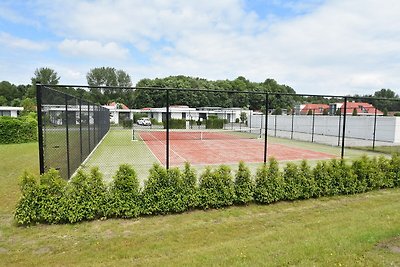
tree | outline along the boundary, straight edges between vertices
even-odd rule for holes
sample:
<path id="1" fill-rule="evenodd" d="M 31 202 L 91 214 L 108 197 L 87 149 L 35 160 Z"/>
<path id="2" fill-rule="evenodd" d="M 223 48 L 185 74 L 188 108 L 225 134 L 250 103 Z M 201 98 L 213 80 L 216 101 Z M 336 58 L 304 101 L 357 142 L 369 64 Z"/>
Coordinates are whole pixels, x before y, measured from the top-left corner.
<path id="1" fill-rule="evenodd" d="M 324 110 L 323 108 L 323 115 L 329 115 L 329 111 L 326 107 Z"/>
<path id="2" fill-rule="evenodd" d="M 132 83 L 129 74 L 122 70 L 117 70 L 111 67 L 99 67 L 90 70 L 86 75 L 87 81 L 89 86 L 97 87 L 98 86 L 103 86 L 126 87 L 131 87 Z M 99 103 L 104 104 L 111 101 L 115 101 L 119 98 L 124 99 L 128 99 L 131 98 L 127 95 L 131 93 L 131 90 L 115 89 L 111 89 L 109 88 L 101 90 L 97 88 L 91 88 L 90 90 L 92 94 L 92 100 Z"/>
<path id="3" fill-rule="evenodd" d="M 30 98 L 26 98 L 21 101 L 21 104 L 24 109 L 23 113 L 35 112 L 36 110 L 36 105 L 34 100 Z"/>
<path id="4" fill-rule="evenodd" d="M 32 84 L 33 85 L 35 85 L 37 81 L 43 84 L 56 85 L 59 83 L 60 78 L 57 73 L 53 69 L 45 67 L 41 67 L 43 68 L 36 69 L 34 73 L 35 76 L 31 78 Z"/>
<path id="5" fill-rule="evenodd" d="M 3 96 L 1 94 L 0 97 L 0 106 L 6 106 L 8 103 L 7 99 Z"/>
<path id="6" fill-rule="evenodd" d="M 282 110 L 279 106 L 278 108 L 276 108 L 272 114 L 275 115 L 282 115 Z"/>
<path id="7" fill-rule="evenodd" d="M 313 110 L 309 109 L 307 113 L 307 115 L 313 115 Z"/>
<path id="8" fill-rule="evenodd" d="M 247 115 L 246 112 L 241 112 L 240 115 L 240 121 L 243 123 L 245 123 L 247 119 Z"/>
<path id="9" fill-rule="evenodd" d="M 358 116 L 358 113 L 356 108 L 354 108 L 352 114 L 352 116 Z"/>

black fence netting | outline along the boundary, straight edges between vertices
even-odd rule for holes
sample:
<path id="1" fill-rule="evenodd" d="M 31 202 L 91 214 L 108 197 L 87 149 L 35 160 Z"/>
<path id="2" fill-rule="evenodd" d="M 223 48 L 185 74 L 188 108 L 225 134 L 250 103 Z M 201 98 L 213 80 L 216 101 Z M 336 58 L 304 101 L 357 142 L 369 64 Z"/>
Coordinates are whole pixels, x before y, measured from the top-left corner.
<path id="1" fill-rule="evenodd" d="M 161 164 L 167 168 L 180 167 L 187 161 L 198 168 L 218 164 L 235 165 L 240 161 L 245 161 L 254 170 L 271 157 L 284 161 L 316 160 L 338 158 L 353 158 L 363 155 L 366 151 L 395 152 L 400 143 L 400 99 L 388 99 L 382 98 L 291 94 L 263 91 L 255 91 L 167 88 L 135 88 L 72 86 L 60 85 L 56 86 L 38 85 L 38 105 L 40 109 L 39 132 L 42 137 L 42 146 L 40 154 L 44 171 L 51 167 L 59 169 L 64 177 L 69 177 L 81 166 L 85 167 L 98 166 L 107 179 L 111 179 L 120 164 L 127 163 L 134 166 L 140 178 L 145 178 L 153 164 Z M 89 97 L 84 99 L 64 92 L 79 92 Z M 103 104 L 97 106 L 94 102 Z"/>
<path id="2" fill-rule="evenodd" d="M 84 100 L 79 97 L 73 96 L 59 90 L 55 87 L 37 85 L 38 98 L 39 120 L 39 150 L 41 162 L 40 164 L 41 172 L 47 171 L 50 168 L 54 168 L 60 171 L 61 176 L 65 178 L 70 178 L 73 174 L 86 159 L 99 143 L 109 130 L 110 125 L 109 110 L 103 107 Z"/>

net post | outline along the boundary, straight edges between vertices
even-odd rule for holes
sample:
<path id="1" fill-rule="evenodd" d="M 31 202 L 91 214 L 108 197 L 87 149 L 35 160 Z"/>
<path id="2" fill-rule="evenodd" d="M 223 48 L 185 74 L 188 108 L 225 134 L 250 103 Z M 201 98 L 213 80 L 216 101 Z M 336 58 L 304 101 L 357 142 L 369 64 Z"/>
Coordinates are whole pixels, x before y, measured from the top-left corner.
<path id="1" fill-rule="evenodd" d="M 341 159 L 345 158 L 344 157 L 345 142 L 345 138 L 346 122 L 347 106 L 347 97 L 344 97 L 344 108 L 343 121 L 343 125 L 342 140 L 341 155 Z"/>
<path id="2" fill-rule="evenodd" d="M 36 80 L 36 89 L 37 109 L 38 129 L 38 136 L 39 156 L 39 170 L 40 174 L 44 174 L 44 149 L 43 134 L 42 105 L 42 86 L 40 82 Z"/>
<path id="3" fill-rule="evenodd" d="M 135 133 L 134 126 L 132 123 L 132 141 L 135 141 Z"/>

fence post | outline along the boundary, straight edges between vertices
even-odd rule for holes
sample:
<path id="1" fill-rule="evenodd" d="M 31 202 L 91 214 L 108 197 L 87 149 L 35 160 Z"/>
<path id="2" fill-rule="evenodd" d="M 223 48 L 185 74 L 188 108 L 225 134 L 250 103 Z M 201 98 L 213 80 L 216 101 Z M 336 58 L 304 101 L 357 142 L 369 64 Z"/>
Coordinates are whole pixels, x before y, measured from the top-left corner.
<path id="1" fill-rule="evenodd" d="M 291 139 L 293 139 L 294 125 L 294 115 L 295 111 L 293 107 L 292 113 L 291 124 Z"/>
<path id="2" fill-rule="evenodd" d="M 264 142 L 264 165 L 267 161 L 267 153 L 268 155 L 267 146 L 267 142 L 268 136 L 267 132 L 268 128 L 268 111 L 269 107 L 268 100 L 268 94 L 266 91 L 265 98 L 265 109 L 266 107 L 265 114 L 265 123 Z"/>
<path id="3" fill-rule="evenodd" d="M 44 149 L 43 134 L 42 105 L 42 86 L 41 84 L 38 80 L 36 83 L 36 90 L 37 108 L 38 128 L 38 135 L 39 155 L 39 168 L 40 174 L 43 174 L 45 170 L 44 165 Z"/>
<path id="4" fill-rule="evenodd" d="M 79 128 L 80 136 L 79 134 L 80 138 L 80 162 L 83 162 L 83 149 L 82 132 L 82 109 L 81 111 L 82 107 L 82 98 L 79 98 Z"/>
<path id="5" fill-rule="evenodd" d="M 277 114 L 275 110 L 274 124 L 274 135 L 276 138 L 277 134 Z"/>
<path id="6" fill-rule="evenodd" d="M 341 121 L 342 115 L 341 117 L 341 112 L 339 112 L 339 119 L 338 134 L 338 145 L 336 146 L 340 146 L 341 131 Z M 339 111 L 341 110 L 340 108 Z"/>
<path id="7" fill-rule="evenodd" d="M 169 133 L 169 119 L 170 114 L 169 105 L 169 89 L 166 89 L 166 169 L 169 169 Z"/>
<path id="8" fill-rule="evenodd" d="M 374 116 L 374 123 L 373 138 L 373 150 L 375 150 L 376 134 L 377 118 L 377 110 L 375 107 Z"/>
<path id="9" fill-rule="evenodd" d="M 67 170 L 68 180 L 70 177 L 70 163 L 69 146 L 69 128 L 68 123 L 69 125 L 68 118 L 68 95 L 65 94 L 65 114 L 66 132 L 66 142 L 67 152 Z"/>
<path id="10" fill-rule="evenodd" d="M 315 126 L 315 109 L 313 109 L 312 120 L 312 140 L 311 140 L 313 144 L 314 140 Z"/>
<path id="11" fill-rule="evenodd" d="M 90 104 L 88 101 L 87 106 L 87 114 L 88 130 L 88 139 L 89 153 L 90 155 L 91 147 L 91 138 L 90 123 Z"/>
<path id="12" fill-rule="evenodd" d="M 345 158 L 344 157 L 345 142 L 345 138 L 346 122 L 347 106 L 347 97 L 344 97 L 344 108 L 343 121 L 343 125 L 342 140 L 341 155 L 341 159 Z"/>

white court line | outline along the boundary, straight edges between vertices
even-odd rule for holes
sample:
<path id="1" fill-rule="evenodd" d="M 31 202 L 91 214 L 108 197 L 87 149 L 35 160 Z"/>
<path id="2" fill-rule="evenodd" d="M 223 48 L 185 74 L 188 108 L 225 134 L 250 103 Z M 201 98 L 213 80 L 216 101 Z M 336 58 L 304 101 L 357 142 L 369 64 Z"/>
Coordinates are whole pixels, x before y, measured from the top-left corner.
<path id="1" fill-rule="evenodd" d="M 170 147 L 170 151 L 171 151 L 177 156 L 185 162 L 186 161 L 188 161 L 183 157 L 179 155 L 179 154 Z M 164 143 L 159 139 L 154 136 L 152 132 L 147 132 L 151 134 L 151 135 L 155 140 L 156 141 L 160 142 L 162 145 L 166 146 L 166 143 Z"/>

